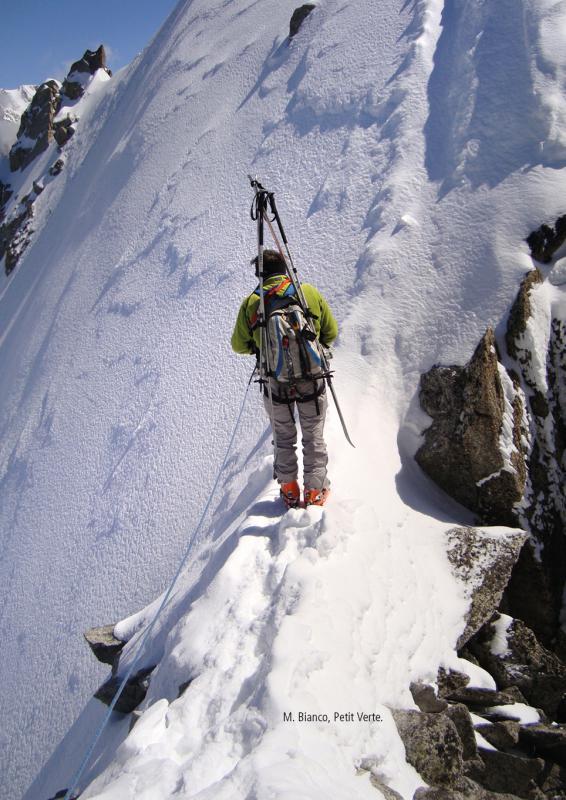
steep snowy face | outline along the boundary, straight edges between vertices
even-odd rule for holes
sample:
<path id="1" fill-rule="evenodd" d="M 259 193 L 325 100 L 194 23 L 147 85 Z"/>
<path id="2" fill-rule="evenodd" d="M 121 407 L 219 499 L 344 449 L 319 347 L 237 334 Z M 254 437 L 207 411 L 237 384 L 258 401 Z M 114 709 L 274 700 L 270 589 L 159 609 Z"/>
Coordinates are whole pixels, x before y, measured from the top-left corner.
<path id="1" fill-rule="evenodd" d="M 18 130 L 20 123 L 21 116 L 31 100 L 35 91 L 35 87 L 31 85 L 23 85 L 16 89 L 0 89 L 0 157 L 7 156 L 16 139 Z"/>
<path id="2" fill-rule="evenodd" d="M 507 84 L 516 73 L 528 120 L 543 139 L 535 82 L 549 76 L 536 57 L 549 6 L 525 0 L 530 36 L 506 35 L 503 51 L 482 37 L 498 25 L 500 3 L 329 1 L 316 7 L 291 42 L 286 37 L 295 2 L 182 1 L 145 52 L 86 108 L 67 150 L 65 170 L 42 192 L 34 241 L 9 279 L 1 277 L 0 389 L 3 645 L 1 770 L 11 795 L 21 794 L 60 737 L 75 723 L 26 795 L 37 800 L 66 786 L 104 712 L 96 700 L 84 706 L 102 676 L 79 636 L 83 629 L 133 613 L 164 589 L 188 543 L 191 548 L 188 568 L 140 663 L 155 667 L 144 716 L 89 796 L 134 797 L 139 786 L 156 798 L 183 791 L 186 797 L 370 797 L 369 774 L 355 776 L 355 764 L 371 764 L 408 798 L 421 779 L 407 766 L 387 706 L 410 706 L 409 680 L 434 680 L 439 663 L 460 665 L 453 649 L 463 627 L 467 601 L 444 556 L 444 529 L 469 518 L 413 470 L 410 459 L 426 421 L 412 407 L 420 373 L 437 361 L 464 363 L 488 324 L 502 319 L 531 260 L 522 239 L 542 220 L 560 214 L 564 187 L 562 173 L 536 150 L 522 108 L 507 102 Z M 335 413 L 328 420 L 333 500 L 325 511 L 282 516 L 272 479 L 261 399 L 252 393 L 210 517 L 196 538 L 191 534 L 218 470 L 253 365 L 229 352 L 229 338 L 240 299 L 255 287 L 248 263 L 256 245 L 249 215 L 249 171 L 275 191 L 301 275 L 321 288 L 340 321 L 341 335 L 336 356 L 337 388 L 357 449 L 345 446 Z M 381 717 L 357 728 L 343 720 L 297 729 L 283 725 L 283 710 L 318 713 L 371 713 Z M 113 721 L 83 782 L 100 774 L 127 733 L 128 720 Z M 122 662 L 127 668 L 152 609 L 118 627 L 129 643 Z M 492 95 L 506 110 L 486 129 Z M 482 158 L 461 169 L 469 138 Z M 496 139 L 505 158 L 505 170 L 489 156 Z M 49 702 L 38 707 L 35 688 L 42 680 Z M 477 51 L 469 53 L 468 28 L 476 33 Z M 316 789 L 301 795 L 306 774 Z M 559 69 L 548 79 L 562 91 Z"/>

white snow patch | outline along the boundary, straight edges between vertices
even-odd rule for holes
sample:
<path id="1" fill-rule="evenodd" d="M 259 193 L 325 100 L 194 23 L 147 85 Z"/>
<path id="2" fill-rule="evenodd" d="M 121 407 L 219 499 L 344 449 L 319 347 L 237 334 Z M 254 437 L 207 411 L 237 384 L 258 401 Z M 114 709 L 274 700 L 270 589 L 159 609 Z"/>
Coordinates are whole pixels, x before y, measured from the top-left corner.
<path id="1" fill-rule="evenodd" d="M 473 688 L 496 689 L 496 684 L 492 676 L 485 670 L 478 665 L 458 657 L 455 669 L 469 676 L 470 680 L 468 687 Z"/>
<path id="2" fill-rule="evenodd" d="M 494 634 L 489 644 L 490 652 L 494 655 L 499 656 L 503 656 L 509 652 L 507 636 L 509 628 L 514 619 L 511 616 L 500 613 L 499 617 L 492 623 Z"/>
<path id="3" fill-rule="evenodd" d="M 481 733 L 475 730 L 475 737 L 478 748 L 494 751 L 498 749 L 495 747 L 484 738 Z M 485 723 L 485 719 L 483 722 Z"/>
<path id="4" fill-rule="evenodd" d="M 556 261 L 549 274 L 548 277 L 549 280 L 553 285 L 558 286 L 562 285 L 566 283 L 566 256 Z"/>
<path id="5" fill-rule="evenodd" d="M 508 719 L 518 720 L 522 724 L 531 724 L 540 722 L 540 716 L 535 708 L 523 703 L 516 703 L 512 704 L 496 706 L 491 708 L 492 711 Z"/>
<path id="6" fill-rule="evenodd" d="M 474 727 L 488 724 L 490 725 L 494 723 L 470 711 L 470 716 L 474 725 Z"/>

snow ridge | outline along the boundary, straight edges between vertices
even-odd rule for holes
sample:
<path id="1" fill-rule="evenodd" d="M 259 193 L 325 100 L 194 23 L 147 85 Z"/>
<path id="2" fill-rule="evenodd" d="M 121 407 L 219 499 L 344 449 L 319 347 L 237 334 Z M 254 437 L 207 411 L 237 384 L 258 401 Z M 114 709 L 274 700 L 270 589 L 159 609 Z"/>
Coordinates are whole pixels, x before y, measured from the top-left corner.
<path id="1" fill-rule="evenodd" d="M 136 62 L 104 86 L 68 146 L 66 170 L 44 191 L 36 238 L 0 298 L 0 436 L 2 634 L 5 649 L 2 706 L 7 712 L 0 753 L 4 790 L 19 797 L 44 762 L 25 800 L 40 800 L 66 786 L 105 710 L 89 697 L 103 675 L 76 633 L 103 621 L 127 618 L 117 629 L 128 641 L 121 668 L 125 667 L 195 526 L 224 451 L 239 397 L 253 366 L 229 353 L 228 343 L 239 300 L 254 287 L 248 266 L 256 233 L 247 221 L 250 171 L 275 191 L 300 275 L 321 288 L 339 318 L 341 336 L 335 359 L 336 385 L 357 449 L 348 448 L 333 410 L 327 420 L 334 494 L 327 508 L 282 515 L 271 476 L 270 441 L 258 396 L 246 409 L 241 433 L 223 475 L 221 495 L 193 549 L 194 556 L 143 656 L 154 671 L 144 715 L 127 738 L 129 720 L 113 720 L 90 766 L 85 797 L 241 797 L 339 797 L 376 793 L 354 765 L 372 762 L 406 798 L 421 781 L 406 764 L 387 707 L 410 707 L 409 680 L 434 681 L 439 664 L 461 666 L 454 650 L 469 602 L 445 559 L 444 530 L 470 518 L 421 475 L 411 459 L 426 421 L 414 402 L 420 374 L 437 362 L 464 363 L 487 326 L 502 319 L 531 260 L 522 239 L 537 225 L 562 213 L 563 176 L 548 152 L 542 159 L 532 137 L 542 136 L 532 72 L 538 68 L 535 28 L 550 8 L 545 0 L 520 2 L 530 26 L 521 28 L 517 8 L 497 22 L 494 4 L 426 0 L 319 4 L 290 43 L 286 33 L 295 2 L 183 1 Z M 519 66 L 515 99 L 526 102 L 527 120 L 506 98 L 492 128 L 486 86 L 504 91 L 495 77 Z M 282 720 L 284 711 L 379 713 L 383 722 L 296 724 Z M 545 58 L 557 66 L 551 81 L 562 90 L 559 53 L 546 38 Z M 486 47 L 501 28 L 509 35 L 501 52 Z M 479 157 L 462 156 L 469 140 L 480 138 Z M 47 701 L 39 710 L 33 688 L 43 679 Z M 479 37 L 473 58 L 467 52 L 466 28 Z M 489 155 L 497 137 L 501 164 Z M 453 120 L 441 136 L 441 117 Z"/>

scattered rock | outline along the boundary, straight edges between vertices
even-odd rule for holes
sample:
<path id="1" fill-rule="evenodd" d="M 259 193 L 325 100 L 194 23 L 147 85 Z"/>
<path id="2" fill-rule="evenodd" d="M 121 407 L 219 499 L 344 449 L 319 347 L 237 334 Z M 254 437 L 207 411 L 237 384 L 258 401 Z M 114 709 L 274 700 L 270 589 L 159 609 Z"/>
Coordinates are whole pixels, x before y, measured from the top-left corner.
<path id="1" fill-rule="evenodd" d="M 441 698 L 437 697 L 434 687 L 428 684 L 414 682 L 410 684 L 410 690 L 414 701 L 421 711 L 429 713 L 438 713 L 445 710 L 448 706 L 447 702 Z"/>
<path id="2" fill-rule="evenodd" d="M 505 793 L 494 793 L 489 791 L 470 779 L 464 778 L 461 782 L 461 786 L 457 789 L 450 789 L 443 787 L 419 787 L 415 792 L 413 796 L 413 800 L 518 800 L 517 796 Z"/>
<path id="3" fill-rule="evenodd" d="M 515 701 L 512 695 L 504 692 L 482 688 L 468 687 L 443 696 L 453 702 L 463 703 L 472 708 L 478 709 L 495 706 L 513 704 Z"/>
<path id="4" fill-rule="evenodd" d="M 522 407 L 513 408 L 513 451 L 508 464 L 500 449 L 500 439 L 506 406 L 493 329 L 488 328 L 467 366 L 435 366 L 421 377 L 419 395 L 422 408 L 432 417 L 433 423 L 424 433 L 424 442 L 415 457 L 424 472 L 452 497 L 491 524 L 517 526 L 517 518 L 512 506 L 523 496 L 526 475 L 521 450 L 521 429 Z"/>
<path id="5" fill-rule="evenodd" d="M 128 680 L 119 698 L 114 707 L 116 711 L 126 714 L 130 713 L 136 709 L 146 696 L 149 684 L 149 677 L 155 666 L 141 670 Z M 117 675 L 111 678 L 107 681 L 95 692 L 94 697 L 109 706 L 124 679 Z"/>
<path id="6" fill-rule="evenodd" d="M 463 759 L 466 761 L 478 758 L 478 752 L 473 722 L 469 711 L 466 705 L 458 704 L 451 705 L 447 708 L 446 713 L 447 717 L 452 721 L 455 726 L 461 741 L 463 748 Z"/>
<path id="7" fill-rule="evenodd" d="M 491 744 L 498 749 L 506 750 L 515 746 L 519 740 L 520 723 L 513 720 L 507 720 L 503 721 L 498 721 L 491 724 L 487 723 L 483 725 L 476 726 L 476 730 Z"/>
<path id="8" fill-rule="evenodd" d="M 444 786 L 456 788 L 463 771 L 463 747 L 454 723 L 443 713 L 425 713 L 417 711 L 399 710 L 392 713 L 406 751 L 406 759 L 419 773 L 426 782 L 434 786 Z"/>
<path id="9" fill-rule="evenodd" d="M 495 792 L 509 792 L 523 798 L 531 798 L 533 789 L 537 788 L 538 780 L 542 775 L 545 765 L 542 759 L 525 757 L 502 752 L 497 750 L 488 750 L 480 747 L 479 752 L 485 768 L 479 773 L 472 773 L 471 777 L 482 784 L 486 788 Z"/>
<path id="10" fill-rule="evenodd" d="M 290 28 L 289 39 L 293 38 L 298 32 L 302 24 L 306 18 L 317 6 L 313 4 L 304 4 L 294 10 L 290 22 Z"/>
<path id="11" fill-rule="evenodd" d="M 63 159 L 58 159 L 52 166 L 49 170 L 49 174 L 52 176 L 56 176 L 60 174 L 63 169 L 65 163 Z"/>
<path id="12" fill-rule="evenodd" d="M 520 727 L 519 738 L 519 745 L 531 756 L 539 756 L 549 760 L 566 768 L 566 726 L 561 725 L 535 724 Z"/>
<path id="13" fill-rule="evenodd" d="M 442 699 L 446 694 L 451 694 L 465 688 L 470 683 L 470 677 L 463 673 L 453 670 L 447 670 L 443 667 L 440 667 L 437 674 L 438 694 Z"/>
<path id="14" fill-rule="evenodd" d="M 455 528 L 447 531 L 447 554 L 454 572 L 471 601 L 465 629 L 458 641 L 459 649 L 493 616 L 499 605 L 513 568 L 528 534 L 521 531 L 509 531 L 496 534 L 472 528 Z"/>
<path id="15" fill-rule="evenodd" d="M 125 643 L 114 636 L 114 625 L 107 625 L 93 628 L 84 633 L 85 638 L 95 656 L 100 662 L 114 666 L 117 657 L 120 653 L 125 645 Z"/>
<path id="16" fill-rule="evenodd" d="M 552 765 L 549 769 L 545 770 L 544 777 L 541 788 L 547 798 L 554 800 L 565 800 L 566 796 L 566 769 L 557 765 Z"/>
<path id="17" fill-rule="evenodd" d="M 493 676 L 498 686 L 505 690 L 517 687 L 529 704 L 542 709 L 551 719 L 557 719 L 566 691 L 566 667 L 559 658 L 540 643 L 532 630 L 522 620 L 512 619 L 506 629 L 506 646 L 504 652 L 493 652 L 492 643 L 496 634 L 499 615 L 487 624 L 468 642 L 467 647 L 477 658 L 481 666 Z"/>
<path id="18" fill-rule="evenodd" d="M 55 123 L 54 128 L 54 137 L 57 143 L 62 148 L 75 132 L 74 122 L 75 120 L 70 117 L 66 117 L 66 118 Z"/>
<path id="19" fill-rule="evenodd" d="M 179 685 L 177 697 L 181 697 L 188 688 L 192 682 L 192 679 L 191 679 L 184 682 L 180 685 Z"/>

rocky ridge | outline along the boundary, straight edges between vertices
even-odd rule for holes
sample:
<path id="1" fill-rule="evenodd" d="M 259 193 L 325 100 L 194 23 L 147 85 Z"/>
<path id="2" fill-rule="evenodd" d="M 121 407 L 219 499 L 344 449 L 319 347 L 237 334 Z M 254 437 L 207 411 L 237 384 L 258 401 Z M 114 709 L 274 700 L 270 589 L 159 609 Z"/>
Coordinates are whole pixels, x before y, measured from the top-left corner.
<path id="1" fill-rule="evenodd" d="M 433 418 L 415 458 L 425 472 L 450 495 L 478 515 L 480 521 L 494 525 L 503 524 L 519 527 L 529 532 L 529 541 L 522 551 L 505 594 L 504 610 L 528 624 L 544 644 L 566 654 L 560 623 L 566 572 L 566 497 L 563 488 L 566 482 L 566 322 L 562 304 L 555 299 L 560 290 L 564 265 L 559 258 L 546 279 L 538 266 L 525 276 L 509 314 L 502 343 L 497 341 L 493 330 L 488 328 L 467 366 L 435 366 L 421 378 L 419 394 L 422 407 Z M 547 225 L 528 237 L 535 253 L 546 259 L 561 246 L 561 219 L 555 229 Z"/>
<path id="2" fill-rule="evenodd" d="M 22 114 L 16 140 L 9 152 L 9 170 L 13 173 L 21 173 L 52 145 L 56 146 L 53 160 L 42 176 L 34 182 L 32 191 L 27 191 L 23 197 L 14 196 L 15 191 L 11 183 L 0 181 L 0 263 L 4 258 L 4 270 L 8 276 L 17 264 L 29 243 L 33 230 L 33 220 L 36 200 L 48 183 L 62 171 L 64 160 L 57 155 L 75 132 L 78 118 L 72 109 L 84 94 L 95 74 L 100 70 L 110 76 L 112 72 L 107 68 L 104 48 L 102 44 L 96 51 L 87 50 L 81 59 L 73 64 L 63 84 L 51 78 L 37 87 L 29 104 Z"/>
<path id="3" fill-rule="evenodd" d="M 459 655 L 492 676 L 493 689 L 470 687 L 468 676 L 440 672 L 435 686 L 414 685 L 411 692 L 420 711 L 395 711 L 395 717 L 409 760 L 431 787 L 416 791 L 415 798 L 454 800 L 465 798 L 566 798 L 566 644 L 561 622 L 566 572 L 566 500 L 564 489 L 566 482 L 566 322 L 560 288 L 566 281 L 566 259 L 559 257 L 566 235 L 566 217 L 559 218 L 554 225 L 544 225 L 527 238 L 533 260 L 540 262 L 524 277 L 507 319 L 502 342 L 489 327 L 467 365 L 435 366 L 420 378 L 419 399 L 432 421 L 415 459 L 424 471 L 452 497 L 477 514 L 479 523 L 512 526 L 526 530 L 525 544 L 498 577 L 503 588 L 489 618 L 459 639 Z"/>

